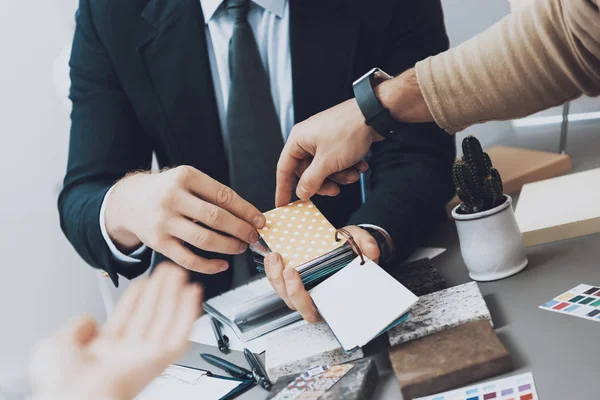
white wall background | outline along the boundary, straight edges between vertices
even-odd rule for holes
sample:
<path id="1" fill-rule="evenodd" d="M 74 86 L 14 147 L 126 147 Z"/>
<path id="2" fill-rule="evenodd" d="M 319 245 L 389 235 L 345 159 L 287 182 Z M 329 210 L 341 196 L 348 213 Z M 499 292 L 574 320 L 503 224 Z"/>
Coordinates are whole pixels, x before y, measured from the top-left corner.
<path id="1" fill-rule="evenodd" d="M 2 175 L 0 208 L 0 327 L 0 384 L 23 375 L 29 349 L 39 338 L 47 335 L 63 322 L 76 314 L 87 312 L 101 318 L 103 310 L 95 275 L 76 254 L 62 234 L 59 227 L 56 199 L 66 164 L 69 126 L 68 110 L 63 101 L 58 99 L 54 85 L 54 63 L 61 51 L 71 40 L 72 14 L 77 0 L 42 1 L 0 0 L 0 124 Z"/>
<path id="2" fill-rule="evenodd" d="M 56 207 L 56 198 L 66 165 L 69 119 L 64 96 L 58 95 L 55 83 L 55 64 L 62 51 L 70 44 L 73 26 L 73 14 L 78 0 L 0 0 L 0 159 L 3 167 L 0 206 L 0 327 L 0 385 L 23 375 L 29 350 L 33 344 L 72 316 L 86 311 L 102 319 L 104 314 L 95 274 L 77 255 L 60 231 Z M 443 0 L 451 43 L 455 45 L 488 27 L 510 11 L 507 0 Z M 483 143 L 494 143 L 516 134 L 509 121 L 472 127 L 466 133 L 485 133 Z M 66 86 L 59 83 L 59 93 L 64 94 Z"/>

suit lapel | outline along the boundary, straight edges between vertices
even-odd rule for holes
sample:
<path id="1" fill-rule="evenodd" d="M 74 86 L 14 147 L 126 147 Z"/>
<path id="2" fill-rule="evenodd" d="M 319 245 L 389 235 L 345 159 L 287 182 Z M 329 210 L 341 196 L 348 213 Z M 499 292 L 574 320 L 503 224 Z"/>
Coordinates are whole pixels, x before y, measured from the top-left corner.
<path id="1" fill-rule="evenodd" d="M 295 118 L 296 123 L 349 98 L 352 93 L 351 84 L 354 78 L 353 72 L 358 24 L 350 11 L 341 0 L 290 0 L 290 42 L 292 62 L 293 91 Z"/>
<path id="2" fill-rule="evenodd" d="M 164 141 L 169 153 L 177 155 L 176 160 L 168 160 L 171 163 L 192 165 L 219 180 L 227 182 L 227 164 L 225 159 L 207 47 L 204 19 L 199 0 L 150 0 L 142 14 L 146 26 L 140 33 L 137 50 L 161 111 L 164 116 L 164 121 L 160 122 Z"/>

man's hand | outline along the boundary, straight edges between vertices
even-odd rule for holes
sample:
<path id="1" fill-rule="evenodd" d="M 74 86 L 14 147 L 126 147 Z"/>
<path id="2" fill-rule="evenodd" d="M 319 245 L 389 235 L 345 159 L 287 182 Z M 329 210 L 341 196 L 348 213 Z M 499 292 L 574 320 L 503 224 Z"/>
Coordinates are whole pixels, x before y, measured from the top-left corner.
<path id="1" fill-rule="evenodd" d="M 296 176 L 301 177 L 295 192 L 300 199 L 307 199 L 316 194 L 335 196 L 340 192 L 337 183 L 346 184 L 357 182 L 361 173 L 367 170 L 368 166 L 362 159 L 368 152 L 373 141 L 383 139 L 365 123 L 364 118 L 355 100 L 351 99 L 316 115 L 294 126 L 286 142 L 277 166 L 277 186 L 275 203 L 277 207 L 287 204 L 291 201 Z"/>
<path id="2" fill-rule="evenodd" d="M 308 292 L 304 287 L 299 274 L 295 268 L 284 268 L 281 255 L 277 253 L 270 253 L 265 259 L 265 272 L 269 281 L 277 293 L 290 309 L 298 311 L 307 322 L 312 323 L 316 323 L 322 320 Z M 380 256 L 380 251 L 376 241 L 367 231 L 357 226 L 349 226 L 344 228 L 350 232 L 354 238 L 358 246 L 366 257 L 377 262 Z"/>
<path id="3" fill-rule="evenodd" d="M 179 267 L 172 265 L 161 265 L 148 280 L 140 278 L 124 293 L 113 314 L 109 316 L 107 323 L 99 330 L 94 320 L 88 316 L 80 317 L 50 338 L 39 344 L 33 354 L 30 366 L 30 373 L 36 399 L 75 399 L 131 400 L 170 364 L 177 361 L 185 351 L 192 326 L 200 313 L 201 291 L 199 286 L 187 283 L 187 273 Z"/>
<path id="4" fill-rule="evenodd" d="M 316 194 L 335 196 L 340 192 L 336 183 L 347 184 L 357 181 L 360 173 L 364 172 L 368 167 L 362 160 L 369 150 L 374 141 L 384 140 L 381 136 L 365 123 L 364 117 L 356 101 L 351 99 L 316 115 L 294 126 L 287 141 L 279 160 L 277 174 L 276 207 L 290 203 L 296 176 L 300 177 L 295 194 L 301 199 L 307 199 Z M 382 83 L 375 88 L 376 95 L 381 103 L 388 109 L 396 120 L 407 122 L 427 122 L 433 119 L 419 87 L 414 69 L 410 69 L 394 79 Z"/>
<path id="5" fill-rule="evenodd" d="M 248 245 L 257 241 L 259 236 L 256 229 L 265 225 L 265 218 L 261 212 L 230 189 L 203 173 L 189 166 L 181 166 L 176 168 L 158 173 L 140 173 L 127 176 L 117 183 L 107 199 L 105 222 L 108 234 L 121 249 L 130 250 L 138 246 L 142 242 L 187 269 L 208 274 L 217 273 L 228 269 L 228 263 L 223 260 L 208 260 L 196 255 L 189 249 L 184 246 L 184 242 L 203 250 L 230 255 L 241 254 L 247 249 Z"/>

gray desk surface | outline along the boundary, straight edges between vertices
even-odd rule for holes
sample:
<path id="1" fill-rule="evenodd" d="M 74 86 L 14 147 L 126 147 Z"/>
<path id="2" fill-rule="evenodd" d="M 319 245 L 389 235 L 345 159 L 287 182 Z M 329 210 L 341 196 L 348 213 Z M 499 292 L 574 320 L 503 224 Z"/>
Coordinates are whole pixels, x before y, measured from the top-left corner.
<path id="1" fill-rule="evenodd" d="M 598 260 L 600 253 L 600 234 L 582 237 L 528 248 L 529 265 L 522 273 L 500 281 L 479 284 L 493 318 L 497 333 L 511 354 L 515 365 L 515 371 L 509 375 L 532 371 L 540 399 L 546 400 L 583 399 L 599 399 L 598 376 L 600 364 L 600 323 L 538 309 L 539 305 L 581 283 L 600 285 L 600 267 Z M 447 252 L 433 261 L 451 287 L 470 281 L 460 254 L 456 232 L 452 221 L 448 221 L 441 228 L 431 244 L 448 248 Z M 580 171 L 600 166 L 600 136 L 594 128 L 585 127 L 572 129 L 568 150 L 573 158 L 575 170 Z M 398 382 L 392 372 L 386 351 L 374 356 L 380 370 L 381 378 L 374 399 L 401 399 Z M 207 351 L 218 355 L 218 350 L 202 345 L 194 345 L 183 362 L 206 368 L 197 355 L 199 351 Z M 525 143 L 519 141 L 510 144 L 532 148 L 554 150 L 554 140 L 550 144 L 539 135 L 534 135 Z M 264 399 L 267 393 L 259 388 L 254 388 L 240 398 L 245 399 Z M 236 353 L 226 357 L 232 361 L 246 366 L 243 354 Z"/>

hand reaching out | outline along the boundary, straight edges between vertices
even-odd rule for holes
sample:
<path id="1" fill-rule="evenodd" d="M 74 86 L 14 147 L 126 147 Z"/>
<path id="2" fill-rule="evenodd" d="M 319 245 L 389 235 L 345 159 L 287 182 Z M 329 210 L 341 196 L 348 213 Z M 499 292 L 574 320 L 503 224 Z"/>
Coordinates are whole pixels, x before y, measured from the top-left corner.
<path id="1" fill-rule="evenodd" d="M 346 184 L 357 182 L 360 173 L 365 172 L 369 166 L 361 159 L 369 152 L 372 143 L 384 139 L 376 131 L 366 124 L 365 119 L 355 99 L 351 99 L 322 112 L 294 126 L 278 161 L 277 174 L 276 207 L 289 203 L 292 197 L 296 176 L 300 177 L 295 194 L 301 199 L 307 199 L 316 194 L 335 196 L 340 192 L 337 183 Z M 432 121 L 433 118 L 421 92 L 414 67 L 395 78 L 382 83 L 375 88 L 376 95 L 383 106 L 390 110 L 392 117 L 399 121 L 414 123 Z"/>
<path id="2" fill-rule="evenodd" d="M 89 316 L 80 317 L 37 346 L 31 359 L 30 374 L 36 399 L 58 399 L 65 400 L 95 399 L 118 400 L 133 399 L 139 392 L 172 363 L 181 357 L 186 349 L 192 325 L 199 315 L 201 302 L 201 290 L 199 286 L 187 283 L 187 273 L 179 267 L 171 265 L 161 265 L 149 279 L 140 278 L 124 293 L 115 310 L 103 327 L 99 329 L 95 321 Z"/>

